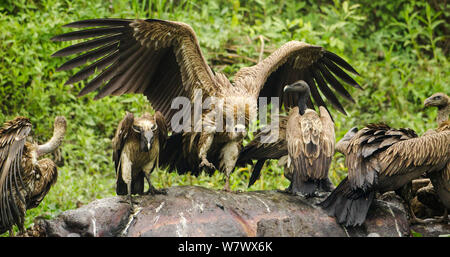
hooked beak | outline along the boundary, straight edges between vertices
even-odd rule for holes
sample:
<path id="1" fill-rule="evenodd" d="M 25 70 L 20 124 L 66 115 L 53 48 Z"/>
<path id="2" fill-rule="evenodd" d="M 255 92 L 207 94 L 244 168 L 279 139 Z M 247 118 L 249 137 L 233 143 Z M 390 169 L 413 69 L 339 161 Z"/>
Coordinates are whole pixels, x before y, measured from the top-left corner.
<path id="1" fill-rule="evenodd" d="M 305 81 L 301 80 L 289 85 L 287 85 L 283 88 L 283 92 L 299 92 L 305 90 L 302 88 L 306 87 L 309 87 L 307 83 Z"/>
<path id="2" fill-rule="evenodd" d="M 424 108 L 422 109 L 425 109 L 430 106 L 431 102 L 432 102 L 430 98 L 426 98 L 428 99 L 425 99 L 424 103 L 422 104 L 424 104 Z"/>
<path id="3" fill-rule="evenodd" d="M 141 149 L 145 152 L 149 152 L 152 145 L 154 140 L 153 133 L 152 131 L 143 131 L 141 135 Z"/>

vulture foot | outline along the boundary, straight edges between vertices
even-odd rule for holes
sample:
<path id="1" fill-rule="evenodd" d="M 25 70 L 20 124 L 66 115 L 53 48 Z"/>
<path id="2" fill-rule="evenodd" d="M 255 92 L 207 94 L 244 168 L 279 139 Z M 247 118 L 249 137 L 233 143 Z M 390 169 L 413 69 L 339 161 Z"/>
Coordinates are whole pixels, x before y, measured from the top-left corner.
<path id="1" fill-rule="evenodd" d="M 232 192 L 229 184 L 229 179 L 227 176 L 225 183 L 223 190 L 223 191 L 228 192 Z"/>
<path id="2" fill-rule="evenodd" d="M 216 169 L 216 167 L 205 158 L 204 157 L 199 165 L 199 168 L 203 168 L 205 167 L 210 170 L 213 171 L 217 170 Z"/>
<path id="3" fill-rule="evenodd" d="M 157 189 L 152 186 L 150 186 L 150 187 L 146 193 L 144 194 L 157 195 L 155 194 L 167 195 L 167 189 Z"/>
<path id="4" fill-rule="evenodd" d="M 435 217 L 436 221 L 436 222 L 441 223 L 447 223 L 449 222 L 448 213 L 448 209 L 445 209 L 443 216 L 439 217 Z"/>

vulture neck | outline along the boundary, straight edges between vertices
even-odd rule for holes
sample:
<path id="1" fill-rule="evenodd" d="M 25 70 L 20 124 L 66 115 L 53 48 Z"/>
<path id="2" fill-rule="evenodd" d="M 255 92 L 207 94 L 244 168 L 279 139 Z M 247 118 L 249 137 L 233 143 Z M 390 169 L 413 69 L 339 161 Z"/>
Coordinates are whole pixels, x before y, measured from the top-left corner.
<path id="1" fill-rule="evenodd" d="M 447 105 L 443 107 L 441 107 L 438 109 L 437 120 L 438 124 L 440 125 L 448 120 L 448 116 L 450 115 L 450 104 Z"/>
<path id="2" fill-rule="evenodd" d="M 38 157 L 42 156 L 49 153 L 53 152 L 60 146 L 65 135 L 66 129 L 66 124 L 64 120 L 64 123 L 59 123 L 55 122 L 54 131 L 52 138 L 49 141 L 42 145 L 38 145 L 37 149 Z"/>
<path id="3" fill-rule="evenodd" d="M 304 115 L 305 111 L 307 108 L 306 101 L 307 103 L 307 97 L 309 96 L 309 92 L 307 93 L 303 93 L 299 95 L 298 103 L 299 113 L 300 115 Z"/>

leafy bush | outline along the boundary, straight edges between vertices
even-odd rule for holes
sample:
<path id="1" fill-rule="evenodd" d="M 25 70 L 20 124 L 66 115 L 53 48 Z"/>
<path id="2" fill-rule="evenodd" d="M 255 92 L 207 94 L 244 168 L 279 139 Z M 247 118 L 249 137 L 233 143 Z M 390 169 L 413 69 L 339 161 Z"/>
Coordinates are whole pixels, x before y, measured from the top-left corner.
<path id="1" fill-rule="evenodd" d="M 182 21 L 191 25 L 196 32 L 203 51 L 213 68 L 232 76 L 239 68 L 254 64 L 260 56 L 261 40 L 264 40 L 264 57 L 288 40 L 301 40 L 322 46 L 342 56 L 352 64 L 362 76 L 355 78 L 365 90 L 349 89 L 358 103 L 343 102 L 348 114 L 344 116 L 332 110 L 336 126 L 337 140 L 350 128 L 372 122 L 385 122 L 395 127 L 410 127 L 421 133 L 434 126 L 435 110 L 422 111 L 422 101 L 437 90 L 449 93 L 448 36 L 448 25 L 444 22 L 448 13 L 443 12 L 448 6 L 435 5 L 434 2 L 403 1 L 313 1 L 277 0 L 220 1 L 154 0 L 107 1 L 7 0 L 0 5 L 0 51 L 3 55 L 0 59 L 0 123 L 20 115 L 29 116 L 34 126 L 34 138 L 42 143 L 50 137 L 54 116 L 61 115 L 67 116 L 69 128 L 61 151 L 66 164 L 60 168 L 58 181 L 38 208 L 28 211 L 26 226 L 30 225 L 36 216 L 52 217 L 63 211 L 96 199 L 115 195 L 115 176 L 111 158 L 111 142 L 116 126 L 127 110 L 136 113 L 152 109 L 142 95 L 127 95 L 119 97 L 109 97 L 93 102 L 93 93 L 80 98 L 75 97 L 84 83 L 66 87 L 64 83 L 73 72 L 54 72 L 66 60 L 49 57 L 52 53 L 71 43 L 51 43 L 50 37 L 70 30 L 62 28 L 63 24 L 82 19 L 106 17 L 138 18 L 156 18 Z M 195 177 L 158 171 L 152 175 L 155 186 L 198 185 L 219 189 L 223 187 L 223 176 L 218 173 L 211 177 L 203 176 Z M 248 190 L 286 188 L 289 184 L 275 160 L 266 163 L 261 179 Z M 346 174 L 343 155 L 336 154 L 329 173 L 332 181 L 337 184 Z M 232 190 L 247 190 L 249 167 L 234 171 L 231 181 Z"/>

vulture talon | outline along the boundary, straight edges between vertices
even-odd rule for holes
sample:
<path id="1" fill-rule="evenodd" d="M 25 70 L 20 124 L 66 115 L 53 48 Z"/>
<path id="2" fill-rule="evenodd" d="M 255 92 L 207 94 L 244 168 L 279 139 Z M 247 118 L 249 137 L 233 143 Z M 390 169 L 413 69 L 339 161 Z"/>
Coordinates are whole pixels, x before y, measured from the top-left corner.
<path id="1" fill-rule="evenodd" d="M 206 168 L 212 171 L 215 171 L 216 169 L 215 165 L 210 162 L 205 158 L 204 157 L 199 165 L 199 168 L 202 169 L 202 168 Z"/>
<path id="2" fill-rule="evenodd" d="M 152 186 L 151 186 L 146 193 L 148 195 L 157 195 L 155 194 L 167 195 L 167 189 L 163 188 L 158 190 L 159 189 L 157 189 Z"/>

